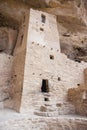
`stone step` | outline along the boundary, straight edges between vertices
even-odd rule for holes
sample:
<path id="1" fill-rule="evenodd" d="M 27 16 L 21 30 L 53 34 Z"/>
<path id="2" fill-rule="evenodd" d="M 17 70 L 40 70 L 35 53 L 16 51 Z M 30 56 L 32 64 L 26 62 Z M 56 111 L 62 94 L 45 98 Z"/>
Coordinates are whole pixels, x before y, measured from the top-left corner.
<path id="1" fill-rule="evenodd" d="M 47 103 L 41 106 L 37 106 L 35 110 L 36 115 L 40 115 L 45 116 L 50 115 L 51 116 L 52 115 L 53 116 L 57 115 L 61 115 L 65 114 L 63 115 L 70 114 L 75 114 L 75 109 L 73 105 L 67 102 L 55 104 L 52 105 L 49 101 L 49 103 Z M 51 114 L 51 113 L 52 113 L 53 114 Z"/>

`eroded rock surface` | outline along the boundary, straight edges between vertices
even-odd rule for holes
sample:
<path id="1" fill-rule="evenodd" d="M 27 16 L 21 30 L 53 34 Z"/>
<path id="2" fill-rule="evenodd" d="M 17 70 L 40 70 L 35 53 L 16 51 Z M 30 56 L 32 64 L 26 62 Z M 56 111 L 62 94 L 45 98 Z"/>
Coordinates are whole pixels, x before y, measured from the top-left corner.
<path id="1" fill-rule="evenodd" d="M 80 115 L 87 116 L 87 97 L 85 96 L 84 102 L 82 98 L 85 94 L 86 90 L 84 81 L 83 70 L 87 67 L 87 63 L 80 61 L 87 61 L 87 1 L 85 0 L 51 0 L 21 0 L 17 1 L 13 0 L 0 0 L 0 62 L 1 60 L 0 69 L 0 109 L 6 108 L 10 108 L 15 110 L 18 112 L 22 111 L 26 113 L 32 114 L 30 118 L 25 115 L 20 115 L 20 119 L 17 115 L 8 116 L 4 119 L 1 117 L 0 129 L 3 130 L 7 129 L 10 130 L 22 129 L 39 130 L 41 129 L 52 130 L 56 129 L 61 130 L 87 130 L 87 117 L 79 117 L 75 115 L 74 119 L 72 115 L 76 114 Z M 29 11 L 31 7 L 35 9 L 41 10 L 43 11 L 42 15 L 46 12 L 57 16 L 57 25 L 54 19 L 51 18 L 56 17 L 46 14 L 46 17 L 43 15 L 40 17 L 44 19 L 48 18 L 48 23 L 46 26 L 44 20 L 39 19 L 39 13 L 34 16 L 33 15 L 29 16 Z M 45 89 L 41 90 L 42 79 L 50 84 L 46 86 L 49 87 L 49 91 Z M 57 28 L 59 32 L 59 41 L 57 41 L 57 32 Z M 71 116 L 73 118 L 68 117 L 64 118 L 64 113 Z M 57 118 L 61 114 L 63 118 Z M 37 15 L 38 19 L 33 20 Z M 81 87 L 77 87 L 81 84 L 83 84 Z M 44 45 L 46 41 L 48 41 L 46 45 Z M 52 44 L 52 40 L 56 44 Z M 43 91 L 47 92 L 44 95 Z M 7 121 L 9 116 L 10 121 Z M 50 30 L 53 31 L 51 35 Z M 37 119 L 34 118 L 38 115 Z M 28 19 L 32 17 L 32 20 Z M 58 45 L 60 40 L 60 46 Z M 69 96 L 68 93 L 68 88 L 69 89 Z M 46 117 L 50 117 L 49 119 Z M 66 54 L 67 56 L 63 55 Z"/>

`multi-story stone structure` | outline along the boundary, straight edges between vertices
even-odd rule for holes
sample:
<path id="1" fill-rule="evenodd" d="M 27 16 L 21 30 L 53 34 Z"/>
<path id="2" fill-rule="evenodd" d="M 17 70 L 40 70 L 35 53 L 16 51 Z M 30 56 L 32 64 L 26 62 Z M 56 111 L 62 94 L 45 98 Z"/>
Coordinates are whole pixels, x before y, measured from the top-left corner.
<path id="1" fill-rule="evenodd" d="M 56 116 L 60 114 L 74 114 L 75 112 L 75 104 L 71 104 L 68 100 L 68 89 L 73 88 L 77 88 L 83 84 L 84 84 L 84 69 L 86 69 L 87 67 L 87 63 L 83 62 L 79 63 L 71 60 L 67 58 L 67 56 L 61 53 L 59 38 L 59 34 L 57 29 L 57 25 L 56 18 L 54 15 L 48 14 L 47 13 L 31 9 L 29 14 L 27 14 L 24 16 L 22 24 L 19 30 L 19 32 L 12 58 L 13 62 L 13 67 L 10 67 L 10 85 L 9 89 L 6 94 L 10 96 L 6 100 L 2 100 L 2 104 L 0 106 L 2 107 L 6 107 L 14 109 L 19 112 L 25 112 L 23 113 L 30 112 L 39 115 L 44 115 L 44 117 L 47 113 L 49 116 Z M 83 88 L 85 91 L 86 87 L 85 84 L 84 87 L 80 90 L 82 90 L 81 95 L 82 96 L 83 92 Z M 5 55 L 1 54 L 0 55 L 2 57 Z M 0 70 L 2 69 L 1 65 Z M 6 79 L 7 83 L 8 79 Z M 82 97 L 80 98 L 83 100 Z M 4 90 L 3 93 L 4 95 Z"/>

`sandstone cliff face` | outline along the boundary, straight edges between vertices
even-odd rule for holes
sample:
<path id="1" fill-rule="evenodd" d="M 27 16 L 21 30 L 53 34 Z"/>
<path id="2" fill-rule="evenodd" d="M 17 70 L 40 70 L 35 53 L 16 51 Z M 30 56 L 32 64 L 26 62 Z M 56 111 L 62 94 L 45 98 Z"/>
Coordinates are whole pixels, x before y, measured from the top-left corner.
<path id="1" fill-rule="evenodd" d="M 19 110 L 22 90 L 24 90 L 25 94 L 23 98 L 26 101 L 24 107 L 24 111 L 34 105 L 36 105 L 37 109 L 41 102 L 36 103 L 34 100 L 40 100 L 40 96 L 44 97 L 44 105 L 40 106 L 40 111 L 34 112 L 34 119 L 36 115 L 40 116 L 44 116 L 51 117 L 48 119 L 43 117 L 31 120 L 31 117 L 27 117 L 27 115 L 20 115 L 20 119 L 19 121 L 18 115 L 13 114 L 9 116 L 7 112 L 5 120 L 11 119 L 11 116 L 13 120 L 12 122 L 12 126 L 10 125 L 10 121 L 5 122 L 0 124 L 1 130 L 3 130 L 7 128 L 13 130 L 20 128 L 22 129 L 26 128 L 26 129 L 30 128 L 32 130 L 39 129 L 47 129 L 51 130 L 55 129 L 70 130 L 78 129 L 85 130 L 87 129 L 87 118 L 82 118 L 84 119 L 74 117 L 74 118 L 67 116 L 67 118 L 62 117 L 64 121 L 59 117 L 59 119 L 56 117 L 60 114 L 66 114 L 66 112 L 71 114 L 75 114 L 73 103 L 76 108 L 76 111 L 78 114 L 87 115 L 87 100 L 82 100 L 83 88 L 79 89 L 79 87 L 72 92 L 73 89 L 71 89 L 68 95 L 70 99 L 75 96 L 74 100 L 71 105 L 66 102 L 63 103 L 59 102 L 53 107 L 46 103 L 45 101 L 51 99 L 54 103 L 54 97 L 58 102 L 58 98 L 60 100 L 61 98 L 66 101 L 67 97 L 65 98 L 66 92 L 67 94 L 68 89 L 78 85 L 84 82 L 82 71 L 87 65 L 87 63 L 81 62 L 83 63 L 76 63 L 83 61 L 81 60 L 87 61 L 87 4 L 87 0 L 18 0 L 20 1 L 12 0 L 0 0 L 0 57 L 2 64 L 0 67 L 1 72 L 0 89 L 1 93 L 0 94 L 0 105 L 2 109 L 9 106 L 13 109 L 13 108 L 18 111 Z M 53 51 L 53 54 L 55 54 L 54 62 L 49 67 L 49 63 L 50 59 L 45 59 L 44 54 L 46 52 L 38 49 L 44 49 L 44 46 L 41 48 L 39 44 L 32 42 L 32 44 L 28 55 L 26 52 L 26 46 L 25 46 L 27 34 L 26 30 L 24 32 L 25 26 L 28 30 L 27 24 L 23 24 L 26 20 L 26 15 L 29 14 L 29 10 L 31 7 L 35 9 L 41 10 L 48 13 L 56 15 L 60 39 L 61 52 L 66 54 L 67 56 L 60 54 L 60 55 L 52 48 L 47 51 L 46 54 L 49 55 L 48 51 L 49 52 Z M 39 78 L 43 78 L 43 74 L 41 73 L 40 69 L 44 68 L 48 71 L 51 66 L 51 74 L 56 73 L 51 76 L 45 71 L 45 77 L 50 78 L 53 89 L 52 94 L 54 93 L 53 98 L 49 98 L 49 94 L 47 95 L 42 95 L 38 96 L 39 86 L 35 89 L 36 81 L 39 82 Z M 28 87 L 21 88 L 23 79 L 23 75 L 25 56 L 25 52 L 27 58 L 26 62 L 27 64 L 26 68 L 29 68 L 28 60 L 32 60 L 30 66 L 32 65 L 30 72 L 26 71 L 27 76 L 26 77 L 27 81 L 30 77 L 30 81 L 29 83 L 31 86 L 32 92 L 36 91 L 37 97 L 34 92 L 33 94 L 27 92 L 30 92 L 30 88 L 26 89 Z M 47 67 L 44 62 L 40 68 L 36 70 L 36 63 L 39 63 L 41 62 L 40 57 L 38 58 L 41 54 L 43 61 L 47 61 Z M 34 76 L 39 73 L 39 77 L 34 80 L 34 77 L 32 80 L 32 75 Z M 51 34 L 50 38 L 53 43 L 55 39 Z M 33 61 L 37 61 L 35 64 L 35 71 L 33 64 L 32 66 Z M 38 27 L 34 25 L 33 30 Z M 55 116 L 53 120 L 51 113 Z M 41 65 L 37 64 L 37 69 Z M 60 63 L 58 68 L 55 66 Z M 27 82 L 24 85 L 29 86 Z M 28 98 L 29 95 L 32 95 L 31 98 Z M 26 103 L 29 101 L 30 105 Z M 57 113 L 53 112 L 55 109 Z M 53 29 L 55 28 L 50 24 Z M 42 28 L 39 28 L 39 32 Z M 2 84 L 3 81 L 6 84 Z M 33 81 L 34 85 L 31 85 L 32 83 Z M 54 85 L 55 82 L 58 85 Z M 56 87 L 60 87 L 57 90 Z M 72 75 L 71 72 L 71 67 L 72 69 Z M 31 39 L 34 40 L 35 37 Z M 34 58 L 33 51 L 35 55 Z M 70 61 L 67 57 L 71 59 Z M 31 75 L 29 77 L 29 72 Z M 55 59 L 58 57 L 58 60 Z M 15 73 L 13 70 L 14 67 Z M 47 112 L 50 111 L 50 114 Z M 6 126 L 3 124 L 6 123 Z M 29 57 L 31 54 L 31 58 Z M 71 60 L 75 60 L 75 62 Z M 60 73 L 60 77 L 58 77 L 59 75 Z M 22 120 L 21 118 L 23 118 L 23 122 Z M 42 124 L 41 126 L 41 122 L 43 122 Z M 12 98 L 14 101 L 13 103 Z M 75 101 L 78 100 L 78 102 Z M 31 31 L 32 33 L 32 28 Z M 62 112 L 61 110 L 62 107 Z M 3 111 L 2 114 L 3 116 Z M 24 127 L 23 125 L 24 122 Z"/>
<path id="2" fill-rule="evenodd" d="M 35 0 L 21 0 L 17 1 L 13 0 L 9 1 L 10 0 L 0 0 L 0 26 L 7 26 L 18 30 L 20 23 L 22 22 L 26 12 L 29 12 L 29 8 L 34 7 L 32 8 L 37 8 L 40 10 L 53 14 L 57 16 L 58 26 L 60 37 L 60 41 L 61 45 L 62 53 L 65 53 L 70 59 L 75 60 L 80 62 L 81 60 L 87 61 L 87 57 L 86 59 L 87 53 L 87 26 L 87 1 L 85 0 Z"/>

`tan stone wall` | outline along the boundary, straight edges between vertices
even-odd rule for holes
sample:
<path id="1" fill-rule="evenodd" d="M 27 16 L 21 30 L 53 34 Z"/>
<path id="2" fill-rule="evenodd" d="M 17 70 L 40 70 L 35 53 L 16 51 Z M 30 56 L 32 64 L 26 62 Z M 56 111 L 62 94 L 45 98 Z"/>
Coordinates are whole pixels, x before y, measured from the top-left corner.
<path id="1" fill-rule="evenodd" d="M 12 98 L 11 102 L 13 102 L 13 104 L 12 108 L 19 112 L 20 111 L 21 99 L 22 91 L 23 87 L 22 89 L 23 86 L 24 72 L 25 59 L 26 53 L 26 46 L 27 40 L 26 42 L 27 38 L 27 31 L 28 31 L 27 29 L 29 17 L 28 18 L 27 13 L 25 19 L 23 19 L 22 25 L 20 27 L 19 33 L 15 49 L 14 54 L 13 69 L 13 86 L 11 96 L 12 94 Z"/>
<path id="2" fill-rule="evenodd" d="M 43 46 L 47 46 L 48 48 L 50 47 L 51 49 L 55 49 L 55 50 L 60 52 L 59 36 L 59 34 L 57 28 L 57 24 L 56 17 L 57 16 L 53 15 L 43 12 L 35 10 L 34 12 L 31 8 L 30 13 L 30 17 L 29 24 L 28 35 L 29 33 L 28 38 L 28 42 L 29 42 L 27 47 L 29 47 L 30 46 L 32 42 L 36 42 L 36 43 L 41 45 Z"/>
<path id="3" fill-rule="evenodd" d="M 68 90 L 68 100 L 73 103 L 71 104 L 74 104 L 75 108 L 75 110 L 76 114 L 83 115 L 83 116 L 87 116 L 87 69 L 85 69 L 84 72 L 84 80 L 85 78 L 84 82 L 85 81 L 83 85 L 79 85 L 79 87 L 77 88 L 72 88 Z"/>
<path id="4" fill-rule="evenodd" d="M 25 67 L 24 76 L 23 90 L 22 97 L 21 112 L 27 112 L 31 111 L 33 112 L 40 111 L 41 107 L 42 106 L 46 106 L 46 112 L 56 112 L 56 116 L 58 114 L 65 114 L 74 113 L 74 108 L 71 104 L 67 102 L 67 97 L 68 89 L 73 87 L 77 87 L 79 83 L 80 84 L 84 82 L 83 70 L 87 67 L 87 63 L 82 62 L 82 63 L 75 62 L 71 60 L 67 59 L 67 57 L 59 51 L 57 50 L 60 50 L 59 46 L 58 33 L 56 25 L 56 20 L 54 16 L 52 15 L 47 14 L 43 12 L 35 11 L 31 10 L 30 17 L 28 32 L 27 50 L 26 55 Z M 49 88 L 50 92 L 47 94 L 43 94 L 41 91 L 42 79 L 48 79 L 49 83 Z M 41 14 L 46 15 L 46 20 L 47 22 L 43 24 L 41 21 Z M 50 55 L 54 55 L 54 60 L 50 59 Z M 49 100 L 48 102 L 44 101 L 44 98 L 48 98 Z M 44 31 L 41 31 L 40 28 L 44 28 Z"/>
<path id="5" fill-rule="evenodd" d="M 13 59 L 13 57 L 3 53 L 1 54 L 0 55 L 0 108 L 4 108 L 5 106 L 5 102 L 8 100 L 9 100 L 10 95 L 9 97 L 9 91 L 11 87 L 11 80 L 12 76 L 11 78 L 12 71 Z"/>
<path id="6" fill-rule="evenodd" d="M 11 107 L 11 104 L 9 104 L 10 102 L 9 103 L 11 96 L 10 98 L 10 93 L 12 86 L 12 72 L 13 60 L 13 56 L 12 56 L 14 49 L 16 41 L 17 33 L 17 31 L 10 28 L 4 27 L 0 27 L 0 108 Z"/>

